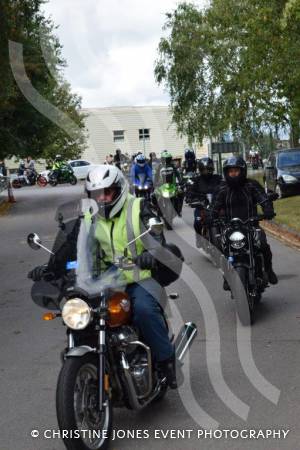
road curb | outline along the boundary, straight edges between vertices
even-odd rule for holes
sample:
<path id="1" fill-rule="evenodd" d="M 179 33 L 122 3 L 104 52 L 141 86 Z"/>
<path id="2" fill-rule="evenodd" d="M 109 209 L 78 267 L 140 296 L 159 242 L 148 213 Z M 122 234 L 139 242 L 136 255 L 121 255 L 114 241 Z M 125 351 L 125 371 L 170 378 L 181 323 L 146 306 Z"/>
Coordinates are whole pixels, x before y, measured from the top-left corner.
<path id="1" fill-rule="evenodd" d="M 263 221 L 262 223 L 262 227 L 270 234 L 277 239 L 286 244 L 300 251 L 300 234 L 296 231 L 272 221 L 273 222 L 269 222 Z"/>

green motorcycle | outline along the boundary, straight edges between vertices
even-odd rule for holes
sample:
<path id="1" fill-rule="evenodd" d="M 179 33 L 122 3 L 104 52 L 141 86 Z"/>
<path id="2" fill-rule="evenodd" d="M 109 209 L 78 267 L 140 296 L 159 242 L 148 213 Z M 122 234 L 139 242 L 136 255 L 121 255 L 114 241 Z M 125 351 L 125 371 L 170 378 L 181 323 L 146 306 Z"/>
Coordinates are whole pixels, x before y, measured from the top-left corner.
<path id="1" fill-rule="evenodd" d="M 58 184 L 71 183 L 69 184 L 74 185 L 77 183 L 77 179 L 75 175 L 74 174 L 72 167 L 68 165 L 65 165 L 61 167 L 53 170 L 52 170 L 49 175 L 49 183 L 51 186 L 55 186 Z"/>
<path id="2" fill-rule="evenodd" d="M 159 214 L 163 219 L 165 223 L 167 229 L 172 230 L 172 224 L 174 217 L 178 214 L 177 209 L 177 203 L 179 192 L 178 187 L 176 183 L 165 183 L 155 189 L 154 193 L 159 212 Z"/>

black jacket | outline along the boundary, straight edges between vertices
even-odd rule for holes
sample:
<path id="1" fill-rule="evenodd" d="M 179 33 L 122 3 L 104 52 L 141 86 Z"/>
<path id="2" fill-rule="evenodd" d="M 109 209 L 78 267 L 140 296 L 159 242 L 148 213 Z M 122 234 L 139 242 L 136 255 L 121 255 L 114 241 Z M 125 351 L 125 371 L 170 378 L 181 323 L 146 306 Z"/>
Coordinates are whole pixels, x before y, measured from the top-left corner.
<path id="1" fill-rule="evenodd" d="M 212 176 L 208 178 L 203 176 L 199 176 L 194 180 L 194 184 L 192 185 L 190 190 L 189 193 L 189 197 L 193 200 L 197 200 L 203 194 L 215 194 L 219 188 L 222 181 L 222 177 L 221 176 L 217 174 L 213 174 Z"/>
<path id="2" fill-rule="evenodd" d="M 267 210 L 270 211 L 274 211 L 272 202 L 269 199 L 262 186 L 255 180 L 246 179 L 245 183 L 240 188 L 236 189 L 229 187 L 227 183 L 223 182 L 213 199 L 212 210 L 212 217 L 217 218 L 221 212 L 226 218 L 231 219 L 235 217 L 239 218 L 244 221 L 249 218 L 257 215 L 257 205 L 260 204 L 264 212 Z"/>

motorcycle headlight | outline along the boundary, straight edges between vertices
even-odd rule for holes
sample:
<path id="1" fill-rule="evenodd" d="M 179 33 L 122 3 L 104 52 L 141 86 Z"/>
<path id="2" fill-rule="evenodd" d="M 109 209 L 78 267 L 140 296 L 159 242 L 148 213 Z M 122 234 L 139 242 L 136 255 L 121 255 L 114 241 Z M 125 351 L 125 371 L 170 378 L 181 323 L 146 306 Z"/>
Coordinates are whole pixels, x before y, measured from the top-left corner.
<path id="1" fill-rule="evenodd" d="M 162 196 L 165 198 L 170 198 L 170 193 L 166 191 L 164 192 L 162 192 Z"/>
<path id="2" fill-rule="evenodd" d="M 83 300 L 79 298 L 74 298 L 67 301 L 63 307 L 62 312 L 62 318 L 65 324 L 70 328 L 74 330 L 81 330 L 87 327 L 91 320 L 92 316 L 92 311 L 88 304 Z"/>
<path id="3" fill-rule="evenodd" d="M 244 247 L 246 243 L 246 240 L 245 235 L 238 231 L 234 231 L 229 237 L 230 242 L 231 246 L 235 249 L 240 249 Z"/>

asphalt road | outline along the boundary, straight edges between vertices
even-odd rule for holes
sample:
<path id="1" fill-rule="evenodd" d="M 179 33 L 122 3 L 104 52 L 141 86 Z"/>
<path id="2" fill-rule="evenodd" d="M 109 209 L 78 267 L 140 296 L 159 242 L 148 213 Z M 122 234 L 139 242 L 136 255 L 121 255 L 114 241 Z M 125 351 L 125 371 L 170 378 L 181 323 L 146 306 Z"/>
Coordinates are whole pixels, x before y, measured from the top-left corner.
<path id="1" fill-rule="evenodd" d="M 118 430 L 144 430 L 144 438 L 117 439 L 111 444 L 111 449 L 144 449 L 167 450 L 196 449 L 286 449 L 295 450 L 300 448 L 300 378 L 299 371 L 300 349 L 300 332 L 299 275 L 300 253 L 270 238 L 274 256 L 274 267 L 280 278 L 279 285 L 268 289 L 259 308 L 256 322 L 251 330 L 237 327 L 234 304 L 229 294 L 223 291 L 221 275 L 206 257 L 194 247 L 191 209 L 184 208 L 183 220 L 176 219 L 174 231 L 166 233 L 167 239 L 181 245 L 186 264 L 182 278 L 167 290 L 179 292 L 180 298 L 168 306 L 171 323 L 176 330 L 177 318 L 194 321 L 198 327 L 198 335 L 191 350 L 188 363 L 189 375 L 179 392 L 170 391 L 164 401 L 138 413 L 126 410 L 115 410 L 114 426 Z M 64 328 L 59 319 L 51 322 L 41 321 L 43 311 L 30 300 L 31 281 L 26 278 L 27 272 L 35 266 L 47 261 L 47 255 L 42 251 L 34 252 L 26 245 L 26 235 L 33 230 L 42 236 L 45 245 L 51 245 L 56 234 L 55 209 L 61 203 L 75 198 L 82 194 L 84 188 L 80 185 L 40 189 L 36 187 L 24 188 L 16 192 L 17 202 L 6 216 L 0 217 L 1 240 L 0 267 L 0 301 L 1 377 L 0 450 L 61 450 L 65 447 L 59 438 L 48 439 L 42 436 L 46 430 L 57 430 L 55 407 L 56 380 L 60 369 L 59 351 L 65 346 Z M 281 429 L 290 430 L 286 438 L 264 439 L 260 434 L 243 439 L 217 434 L 212 438 L 197 438 L 197 429 L 218 427 L 222 430 L 247 430 L 248 435 L 251 430 Z M 173 439 L 170 434 L 164 438 L 159 430 L 173 430 L 173 438 L 181 430 L 189 430 Z M 40 431 L 40 436 L 34 439 L 30 436 L 32 429 Z"/>

